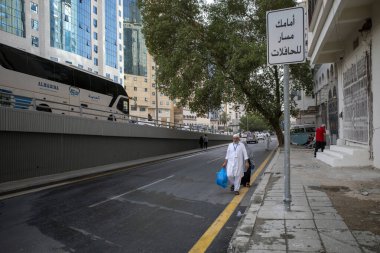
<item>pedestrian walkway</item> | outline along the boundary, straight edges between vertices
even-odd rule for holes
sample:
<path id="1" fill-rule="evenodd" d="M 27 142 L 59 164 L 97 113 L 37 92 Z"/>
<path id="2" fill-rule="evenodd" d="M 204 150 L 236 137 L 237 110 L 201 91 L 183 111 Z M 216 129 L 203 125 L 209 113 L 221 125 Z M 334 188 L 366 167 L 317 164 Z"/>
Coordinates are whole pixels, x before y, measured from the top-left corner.
<path id="1" fill-rule="evenodd" d="M 260 183 L 251 199 L 251 203 L 241 221 L 230 242 L 228 252 L 246 252 L 250 253 L 279 252 L 340 252 L 344 253 L 355 252 L 380 252 L 380 170 L 369 168 L 333 168 L 314 158 L 311 150 L 291 148 L 291 189 L 292 201 L 290 210 L 286 210 L 283 202 L 284 190 L 284 182 L 283 171 L 284 155 L 282 151 L 278 151 L 264 174 Z M 360 213 L 353 207 L 360 203 L 362 207 Z M 360 223 L 368 221 L 368 225 Z M 361 221 L 356 225 L 357 220 Z"/>

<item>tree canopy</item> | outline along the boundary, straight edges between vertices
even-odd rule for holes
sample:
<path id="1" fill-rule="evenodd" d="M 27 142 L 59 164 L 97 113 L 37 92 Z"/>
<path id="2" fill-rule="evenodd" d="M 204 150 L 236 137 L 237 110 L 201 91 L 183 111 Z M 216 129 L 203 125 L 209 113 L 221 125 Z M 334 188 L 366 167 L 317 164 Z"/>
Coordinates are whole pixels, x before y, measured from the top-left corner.
<path id="1" fill-rule="evenodd" d="M 239 124 L 240 129 L 241 129 L 244 131 L 248 131 L 253 132 L 257 131 L 272 130 L 271 127 L 272 126 L 269 126 L 267 122 L 261 115 L 257 114 L 248 114 L 246 115 L 241 117 Z"/>
<path id="2" fill-rule="evenodd" d="M 211 4 L 206 4 L 200 0 L 140 0 L 139 3 L 143 19 L 143 31 L 148 49 L 158 66 L 157 72 L 158 86 L 161 91 L 173 99 L 178 98 L 180 104 L 189 106 L 192 111 L 203 113 L 219 109 L 222 103 L 234 102 L 244 104 L 248 111 L 261 114 L 273 128 L 278 136 L 280 145 L 284 144 L 280 123 L 280 119 L 282 115 L 283 94 L 282 83 L 282 66 L 268 66 L 266 56 L 266 11 L 296 6 L 295 0 L 218 0 Z M 309 64 L 290 65 L 290 72 L 293 89 L 303 89 L 310 93 L 312 85 L 312 78 Z M 291 111 L 295 107 L 294 101 L 291 105 Z"/>

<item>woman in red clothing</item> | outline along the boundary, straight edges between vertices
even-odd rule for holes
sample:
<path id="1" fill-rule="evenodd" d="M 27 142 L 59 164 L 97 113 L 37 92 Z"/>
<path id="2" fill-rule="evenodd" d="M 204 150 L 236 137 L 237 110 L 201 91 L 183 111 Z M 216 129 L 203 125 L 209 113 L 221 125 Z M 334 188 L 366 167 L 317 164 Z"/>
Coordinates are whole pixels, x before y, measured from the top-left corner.
<path id="1" fill-rule="evenodd" d="M 320 147 L 322 152 L 323 152 L 326 144 L 325 139 L 325 135 L 326 133 L 325 128 L 325 124 L 323 124 L 318 128 L 316 130 L 316 136 L 315 134 L 316 141 L 315 148 L 314 157 L 316 157 L 316 153 Z"/>

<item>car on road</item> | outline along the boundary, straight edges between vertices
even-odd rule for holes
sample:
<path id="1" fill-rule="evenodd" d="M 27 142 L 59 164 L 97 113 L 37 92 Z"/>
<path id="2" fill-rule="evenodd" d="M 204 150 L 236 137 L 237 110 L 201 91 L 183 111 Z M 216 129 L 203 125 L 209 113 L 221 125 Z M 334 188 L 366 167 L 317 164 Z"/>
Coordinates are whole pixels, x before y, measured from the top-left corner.
<path id="1" fill-rule="evenodd" d="M 258 143 L 258 141 L 255 135 L 256 134 L 248 133 L 246 138 L 246 142 L 247 144 L 254 143 Z"/>

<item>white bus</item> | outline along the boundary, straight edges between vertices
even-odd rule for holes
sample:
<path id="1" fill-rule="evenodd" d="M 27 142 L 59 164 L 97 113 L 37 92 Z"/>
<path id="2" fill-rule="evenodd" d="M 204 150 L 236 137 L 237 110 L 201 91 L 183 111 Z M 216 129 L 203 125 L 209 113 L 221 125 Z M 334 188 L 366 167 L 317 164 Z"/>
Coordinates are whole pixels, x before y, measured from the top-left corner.
<path id="1" fill-rule="evenodd" d="M 121 119 L 127 120 L 129 115 L 129 99 L 127 94 L 122 86 L 105 78 L 98 76 L 52 61 L 43 58 L 0 43 L 0 106 L 41 111 L 68 115 L 81 116 L 90 118 L 114 120 Z"/>

